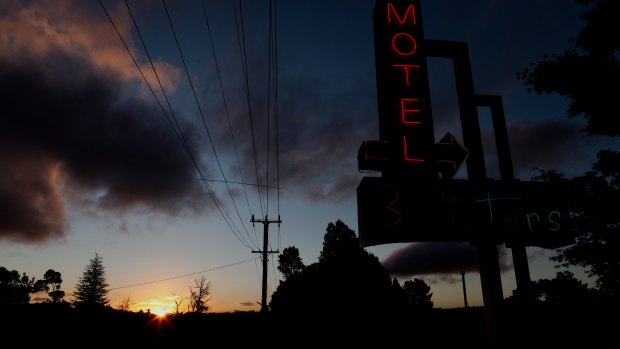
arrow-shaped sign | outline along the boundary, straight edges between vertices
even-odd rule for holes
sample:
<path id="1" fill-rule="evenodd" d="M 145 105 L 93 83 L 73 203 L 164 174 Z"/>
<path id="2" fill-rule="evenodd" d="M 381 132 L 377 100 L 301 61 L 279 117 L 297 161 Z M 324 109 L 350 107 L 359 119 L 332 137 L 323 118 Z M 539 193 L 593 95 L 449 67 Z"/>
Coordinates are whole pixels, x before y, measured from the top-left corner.
<path id="1" fill-rule="evenodd" d="M 436 173 L 440 172 L 443 179 L 448 179 L 452 178 L 469 155 L 468 150 L 460 143 L 456 139 L 451 133 L 446 133 L 442 139 L 432 147 L 431 154 L 425 157 L 429 165 L 426 169 Z M 358 167 L 360 171 L 380 171 L 384 170 L 389 162 L 393 160 L 389 158 L 388 151 L 388 143 L 385 141 L 365 141 L 359 149 L 358 154 Z"/>
<path id="2" fill-rule="evenodd" d="M 436 168 L 441 174 L 443 179 L 447 179 L 452 178 L 469 155 L 469 151 L 461 144 L 456 139 L 452 134 L 448 132 L 444 136 L 433 148 L 432 158 L 436 163 Z"/>

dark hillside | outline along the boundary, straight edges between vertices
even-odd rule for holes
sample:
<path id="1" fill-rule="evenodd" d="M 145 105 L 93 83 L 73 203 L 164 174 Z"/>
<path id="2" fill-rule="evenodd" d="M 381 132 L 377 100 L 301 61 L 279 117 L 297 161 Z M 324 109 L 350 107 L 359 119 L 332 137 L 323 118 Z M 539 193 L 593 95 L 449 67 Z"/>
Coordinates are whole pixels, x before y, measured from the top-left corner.
<path id="1" fill-rule="evenodd" d="M 111 347 L 172 348 L 190 345 L 203 347 L 248 345 L 290 348 L 316 346 L 323 347 L 337 345 L 385 348 L 395 346 L 420 347 L 418 346 L 478 348 L 488 348 L 483 308 L 430 309 L 407 314 L 392 315 L 384 314 L 366 314 L 346 315 L 325 313 L 319 316 L 306 317 L 301 315 L 248 312 L 170 315 L 164 318 L 146 313 L 125 312 L 108 308 L 87 311 L 73 308 L 66 304 L 28 304 L 2 307 L 2 324 L 0 331 L 5 339 L 14 338 L 29 347 L 40 345 L 46 347 Z M 510 309 L 505 316 L 506 334 L 500 348 L 549 348 L 581 344 L 588 348 L 602 348 L 618 329 L 618 319 L 611 316 L 611 310 L 606 308 L 568 309 L 542 307 L 534 309 Z"/>

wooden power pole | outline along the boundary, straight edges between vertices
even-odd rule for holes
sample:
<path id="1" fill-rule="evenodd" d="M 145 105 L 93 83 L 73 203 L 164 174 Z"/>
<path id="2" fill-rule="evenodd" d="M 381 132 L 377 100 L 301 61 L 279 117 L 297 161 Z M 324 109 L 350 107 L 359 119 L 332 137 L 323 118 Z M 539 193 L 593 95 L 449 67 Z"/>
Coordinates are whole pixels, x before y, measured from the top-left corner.
<path id="1" fill-rule="evenodd" d="M 252 253 L 262 253 L 263 274 L 262 279 L 262 291 L 261 304 L 261 312 L 268 312 L 267 295 L 268 257 L 268 253 L 277 253 L 280 251 L 268 251 L 268 228 L 270 223 L 281 223 L 280 217 L 278 217 L 278 220 L 269 220 L 266 215 L 263 220 L 253 218 L 255 217 L 252 215 L 251 223 L 263 223 L 264 228 L 264 232 L 263 247 L 262 251 L 252 251 Z"/>
<path id="2" fill-rule="evenodd" d="M 461 271 L 462 281 L 463 292 L 464 300 L 464 307 L 467 308 L 468 306 L 467 295 L 466 291 L 465 276 L 465 271 Z"/>

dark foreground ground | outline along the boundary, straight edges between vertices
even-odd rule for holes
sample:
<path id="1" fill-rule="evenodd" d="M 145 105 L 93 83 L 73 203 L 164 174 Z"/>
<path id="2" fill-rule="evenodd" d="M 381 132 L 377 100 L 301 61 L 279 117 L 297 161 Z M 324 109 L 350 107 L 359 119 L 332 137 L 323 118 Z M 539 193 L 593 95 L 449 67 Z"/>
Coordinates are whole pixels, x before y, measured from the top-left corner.
<path id="1" fill-rule="evenodd" d="M 170 315 L 164 318 L 144 313 L 124 312 L 108 308 L 95 311 L 75 309 L 67 305 L 41 304 L 30 304 L 17 306 L 1 306 L 0 338 L 4 344 L 14 343 L 12 347 L 71 348 L 212 348 L 248 346 L 271 348 L 429 348 L 617 348 L 620 342 L 620 323 L 615 310 L 604 307 L 573 309 L 545 307 L 528 308 L 518 307 L 507 309 L 493 324 L 499 338 L 496 343 L 490 342 L 484 308 L 434 309 L 395 314 L 359 312 L 353 315 L 318 312 L 311 314 L 283 314 L 248 312 Z"/>

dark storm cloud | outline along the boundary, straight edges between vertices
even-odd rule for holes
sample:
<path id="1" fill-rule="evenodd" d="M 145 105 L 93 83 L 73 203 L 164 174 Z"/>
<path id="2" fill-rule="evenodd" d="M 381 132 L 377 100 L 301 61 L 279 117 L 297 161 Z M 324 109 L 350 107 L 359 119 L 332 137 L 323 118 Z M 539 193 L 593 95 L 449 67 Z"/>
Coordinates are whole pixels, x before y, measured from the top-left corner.
<path id="1" fill-rule="evenodd" d="M 60 188 L 73 194 L 78 200 L 89 197 L 101 208 L 122 211 L 140 206 L 168 213 L 177 212 L 196 206 L 197 193 L 201 193 L 196 171 L 169 124 L 163 119 L 161 111 L 124 92 L 121 82 L 112 71 L 96 70 L 85 60 L 59 51 L 36 58 L 24 55 L 21 59 L 0 60 L 0 106 L 2 158 L 3 178 L 0 182 L 0 200 L 3 214 L 12 218 L 0 220 L 0 237 L 16 241 L 42 241 L 63 235 L 65 231 L 63 202 L 59 195 Z"/>
<path id="2" fill-rule="evenodd" d="M 23 149 L 18 149 L 12 145 L 1 142 L 0 156 L 2 167 L 2 173 L 0 177 L 0 237 L 24 243 L 38 243 L 53 238 L 61 238 L 64 234 L 66 227 L 64 202 L 57 188 L 58 174 L 58 167 L 42 154 L 29 152 Z"/>
<path id="3" fill-rule="evenodd" d="M 588 137 L 580 131 L 581 127 L 573 122 L 566 120 L 553 120 L 537 123 L 512 123 L 508 125 L 508 130 L 513 163 L 517 177 L 519 170 L 528 173 L 534 168 L 539 168 L 547 170 L 558 169 L 563 172 L 571 171 L 570 175 L 581 175 L 588 168 L 575 168 L 570 165 L 583 164 L 589 164 L 593 151 L 588 145 Z M 530 177 L 521 179 L 529 181 Z"/>
<path id="4" fill-rule="evenodd" d="M 462 271 L 479 271 L 477 252 L 476 248 L 471 246 L 467 243 L 447 242 L 449 243 L 435 243 L 425 242 L 423 243 L 414 243 L 406 246 L 391 253 L 382 263 L 387 270 L 393 275 L 398 276 L 443 275 L 459 273 Z M 504 250 L 500 248 L 500 269 L 504 271 L 511 268 L 504 255 Z"/>
<path id="5" fill-rule="evenodd" d="M 373 1 L 357 1 L 353 9 L 349 3 L 330 3 L 329 11 L 323 11 L 324 4 L 312 2 L 285 2 L 279 5 L 278 13 L 285 14 L 278 18 L 278 78 L 277 105 L 279 121 L 279 178 L 283 196 L 294 196 L 316 201 L 338 201 L 355 199 L 355 189 L 361 178 L 357 168 L 357 151 L 363 140 L 379 138 L 375 77 L 372 40 L 372 19 Z M 248 49 L 250 79 L 253 85 L 251 99 L 254 133 L 257 137 L 256 149 L 253 148 L 247 99 L 237 91 L 243 91 L 243 85 L 224 86 L 237 144 L 243 157 L 244 176 L 254 183 L 254 152 L 257 153 L 262 181 L 266 179 L 265 146 L 267 103 L 267 89 L 263 88 L 268 80 L 266 45 L 262 40 L 252 40 Z M 225 74 L 223 82 L 240 81 L 229 76 L 241 72 L 236 49 L 231 56 L 225 56 L 218 50 L 218 57 L 230 57 L 219 60 Z M 272 165 L 268 176 L 275 179 L 275 156 L 271 156 Z M 321 18 L 321 28 L 315 27 L 313 18 L 319 13 Z M 226 115 L 221 106 L 214 117 Z M 213 125 L 227 125 L 227 120 L 218 121 Z M 226 43 L 216 41 L 216 47 L 226 47 Z M 366 10 L 366 15 L 359 17 L 356 12 Z M 261 31 L 265 24 L 261 22 L 256 31 Z M 271 137 L 276 133 L 272 120 Z M 275 145 L 272 141 L 270 150 L 274 153 Z M 229 137 L 222 139 L 231 145 Z M 218 149 L 223 148 L 218 138 Z M 343 17 L 346 13 L 346 22 L 343 26 Z M 357 15 L 348 15 L 354 10 Z M 226 42 L 233 42 L 226 36 Z"/>
<path id="6" fill-rule="evenodd" d="M 326 81 L 306 76 L 301 73 L 281 78 L 280 82 L 278 140 L 280 186 L 284 188 L 282 195 L 300 195 L 307 199 L 319 201 L 340 201 L 354 198 L 355 190 L 362 176 L 357 169 L 357 150 L 364 139 L 378 139 L 378 120 L 375 99 L 360 97 L 372 95 L 374 86 L 367 83 L 343 82 L 341 86 L 332 86 Z M 267 107 L 259 102 L 267 100 L 266 96 L 258 95 L 253 112 L 253 129 L 257 142 L 253 144 L 248 113 L 244 108 L 231 110 L 230 114 L 233 120 L 235 140 L 241 154 L 246 182 L 254 182 L 255 174 L 249 170 L 254 168 L 254 144 L 256 149 L 262 180 L 266 179 L 265 155 L 266 151 L 265 138 L 267 134 L 265 118 Z M 233 149 L 227 128 L 219 133 L 224 136 L 218 140 L 218 148 Z M 271 155 L 270 182 L 274 187 L 276 170 L 274 166 L 275 156 Z M 222 119 L 212 124 L 216 125 L 228 125 L 228 120 Z M 222 118 L 225 112 L 221 110 L 212 115 Z M 274 137 L 275 129 L 272 123 L 269 137 Z M 229 104 L 238 108 L 245 102 Z M 271 150 L 274 155 L 275 145 L 272 139 Z M 237 173 L 235 168 L 231 173 Z"/>
<path id="7" fill-rule="evenodd" d="M 288 159 L 281 166 L 281 176 L 288 184 L 303 183 L 303 195 L 312 200 L 336 200 L 351 199 L 361 178 L 357 165 L 357 152 L 362 142 L 367 139 L 378 139 L 378 121 L 375 100 L 361 97 L 371 95 L 373 86 L 369 84 L 352 85 L 343 87 L 339 92 L 329 91 L 319 86 L 315 88 L 311 86 L 305 88 L 304 100 L 301 104 L 292 96 L 284 96 L 287 107 L 287 119 L 282 121 L 281 157 Z"/>

